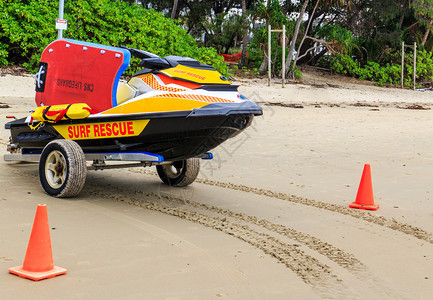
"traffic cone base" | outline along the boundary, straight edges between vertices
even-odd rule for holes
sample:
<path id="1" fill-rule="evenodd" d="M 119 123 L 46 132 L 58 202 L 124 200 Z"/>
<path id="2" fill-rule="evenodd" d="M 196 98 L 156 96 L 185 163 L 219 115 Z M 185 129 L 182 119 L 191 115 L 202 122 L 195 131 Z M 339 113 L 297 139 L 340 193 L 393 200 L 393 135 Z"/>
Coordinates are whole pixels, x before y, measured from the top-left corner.
<path id="1" fill-rule="evenodd" d="M 57 266 L 54 266 L 52 270 L 47 271 L 43 272 L 32 272 L 24 270 L 23 270 L 22 266 L 18 266 L 9 269 L 9 273 L 16 275 L 20 277 L 30 279 L 36 281 L 37 281 L 50 278 L 57 276 L 66 274 L 67 271 L 68 270 Z"/>
<path id="2" fill-rule="evenodd" d="M 379 208 L 379 204 L 373 205 L 375 204 L 371 205 L 358 204 L 354 202 L 350 204 L 349 207 L 352 208 L 364 209 L 371 210 L 377 210 Z"/>

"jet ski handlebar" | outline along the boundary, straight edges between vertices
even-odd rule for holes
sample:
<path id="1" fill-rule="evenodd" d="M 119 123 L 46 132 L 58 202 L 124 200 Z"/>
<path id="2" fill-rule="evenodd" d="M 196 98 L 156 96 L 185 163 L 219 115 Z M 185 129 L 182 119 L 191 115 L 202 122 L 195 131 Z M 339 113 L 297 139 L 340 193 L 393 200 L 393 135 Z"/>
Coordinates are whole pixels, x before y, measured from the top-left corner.
<path id="1" fill-rule="evenodd" d="M 153 58 L 161 58 L 157 55 L 143 50 L 131 48 L 124 46 L 120 45 L 122 46 L 119 47 L 127 50 L 130 51 L 131 55 L 135 57 L 140 59 Z"/>

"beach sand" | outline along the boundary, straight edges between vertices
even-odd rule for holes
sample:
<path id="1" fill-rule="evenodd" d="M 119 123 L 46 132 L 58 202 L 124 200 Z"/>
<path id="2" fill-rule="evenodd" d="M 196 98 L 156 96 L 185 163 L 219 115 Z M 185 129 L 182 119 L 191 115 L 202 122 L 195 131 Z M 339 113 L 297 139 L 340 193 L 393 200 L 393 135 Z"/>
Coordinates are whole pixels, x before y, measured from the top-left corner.
<path id="1" fill-rule="evenodd" d="M 433 93 L 381 87 L 319 72 L 308 71 L 299 84 L 287 84 L 284 89 L 276 78 L 269 88 L 266 79 L 235 80 L 242 94 L 262 105 L 265 115 L 256 118 L 249 129 L 215 149 L 213 161 L 202 161 L 199 178 L 190 187 L 170 188 L 161 183 L 154 168 L 142 168 L 89 171 L 85 187 L 78 197 L 71 199 L 56 199 L 45 194 L 39 182 L 37 164 L 0 162 L 0 267 L 0 294 L 6 299 L 32 298 L 93 299 L 266 299 L 429 299 L 433 293 L 433 198 L 432 174 L 433 170 Z M 37 203 L 47 203 L 55 265 L 69 269 L 66 275 L 36 283 L 8 274 L 8 268 L 22 265 Z M 3 75 L 0 80 L 0 117 L 4 126 L 7 114 L 23 118 L 34 106 L 34 80 L 32 76 Z M 352 210 L 348 205 L 355 200 L 364 164 L 370 164 L 375 204 L 381 205 L 377 211 Z M 2 128 L 0 138 L 5 154 L 9 133 Z"/>

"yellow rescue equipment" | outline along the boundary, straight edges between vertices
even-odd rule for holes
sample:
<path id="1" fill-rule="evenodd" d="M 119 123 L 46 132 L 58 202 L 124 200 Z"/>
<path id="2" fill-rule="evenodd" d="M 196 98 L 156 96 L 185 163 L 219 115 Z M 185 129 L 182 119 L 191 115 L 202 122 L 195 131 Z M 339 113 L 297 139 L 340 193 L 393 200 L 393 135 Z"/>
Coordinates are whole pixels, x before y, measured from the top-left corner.
<path id="1" fill-rule="evenodd" d="M 61 120 L 74 119 L 83 119 L 87 117 L 94 112 L 87 104 L 83 103 L 78 103 L 74 104 L 56 105 L 49 106 L 45 106 L 37 107 L 31 115 L 31 116 L 35 121 L 55 123 Z"/>

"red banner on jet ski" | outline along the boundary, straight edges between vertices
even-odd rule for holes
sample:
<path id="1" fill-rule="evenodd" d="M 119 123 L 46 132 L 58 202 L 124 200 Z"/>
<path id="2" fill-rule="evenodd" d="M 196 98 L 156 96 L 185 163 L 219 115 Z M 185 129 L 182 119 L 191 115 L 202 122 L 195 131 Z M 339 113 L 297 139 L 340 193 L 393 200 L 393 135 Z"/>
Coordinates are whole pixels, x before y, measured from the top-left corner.
<path id="1" fill-rule="evenodd" d="M 137 136 L 141 133 L 148 124 L 149 120 L 137 120 L 133 121 L 104 122 L 68 125 L 55 125 L 54 128 L 66 139 L 75 140 L 92 139 L 113 138 Z"/>
<path id="2" fill-rule="evenodd" d="M 84 42 L 80 41 L 59 39 L 53 42 L 43 51 L 38 71 L 36 75 L 36 95 L 35 100 L 37 106 L 47 106 L 65 104 L 82 103 L 86 103 L 96 112 L 104 111 L 117 105 L 116 95 L 118 83 L 120 76 L 129 64 L 129 51 L 125 49 Z"/>

